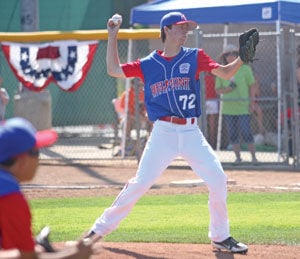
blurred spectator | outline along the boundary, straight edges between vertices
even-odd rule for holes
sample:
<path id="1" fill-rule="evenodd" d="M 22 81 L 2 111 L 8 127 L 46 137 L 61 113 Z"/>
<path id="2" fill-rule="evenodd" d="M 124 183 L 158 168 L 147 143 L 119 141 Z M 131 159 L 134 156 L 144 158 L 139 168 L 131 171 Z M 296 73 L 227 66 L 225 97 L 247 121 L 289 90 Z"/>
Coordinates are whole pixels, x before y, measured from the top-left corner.
<path id="1" fill-rule="evenodd" d="M 5 88 L 1 87 L 3 81 L 0 75 L 0 121 L 5 119 L 5 115 L 6 107 L 8 104 L 10 99 L 8 94 Z"/>
<path id="2" fill-rule="evenodd" d="M 207 137 L 209 144 L 213 147 L 211 148 L 216 149 L 217 136 L 218 120 L 219 107 L 218 102 L 218 97 L 215 90 L 215 76 L 212 74 L 207 72 L 204 79 L 205 81 L 205 91 L 206 95 L 205 104 L 207 121 L 208 135 L 208 139 Z"/>
<path id="3" fill-rule="evenodd" d="M 136 93 L 135 86 L 135 81 L 133 78 L 130 82 L 130 86 L 127 93 L 125 91 L 121 94 L 120 99 L 120 107 L 122 111 L 124 116 L 125 116 L 126 103 L 126 96 L 128 92 L 128 108 L 126 133 L 126 137 L 130 138 L 131 130 L 135 127 L 136 119 L 136 106 L 135 91 Z M 139 79 L 135 79 L 137 80 L 137 84 L 138 90 L 137 88 L 138 96 L 138 105 L 140 120 L 141 124 L 142 124 L 148 121 L 148 120 L 144 103 L 144 92 L 143 88 L 144 86 L 143 82 Z"/>
<path id="4" fill-rule="evenodd" d="M 218 77 L 217 76 L 215 85 L 217 94 L 222 94 L 223 103 L 222 104 L 222 114 L 224 118 L 229 136 L 230 142 L 232 145 L 236 158 L 235 163 L 239 163 L 242 162 L 240 151 L 241 151 L 241 141 L 240 137 L 242 137 L 244 141 L 248 145 L 248 149 L 252 157 L 252 163 L 256 164 L 257 162 L 255 151 L 254 139 L 251 130 L 251 119 L 250 112 L 253 108 L 254 104 L 254 92 L 252 88 L 255 83 L 255 79 L 251 68 L 249 65 L 243 64 L 239 69 L 231 80 L 225 80 Z M 239 54 L 236 46 L 232 45 L 228 45 L 225 49 L 221 56 L 221 59 L 224 65 L 228 64 L 237 58 Z"/>
<path id="5" fill-rule="evenodd" d="M 141 128 L 145 128 L 148 134 L 151 130 L 151 123 L 148 119 L 145 107 L 144 100 L 144 86 L 143 82 L 139 79 L 132 79 L 130 82 L 130 86 L 128 90 L 123 92 L 119 98 L 113 100 L 116 112 L 117 112 L 121 123 L 126 123 L 126 140 L 125 155 L 128 156 L 134 155 L 136 151 L 136 141 L 131 138 L 131 131 L 135 128 L 137 115 L 136 114 L 136 108 L 138 106 L 139 117 L 139 121 Z M 127 120 L 125 115 L 126 109 L 126 97 L 128 94 L 128 105 Z M 136 106 L 136 99 L 135 94 L 137 90 L 138 94 L 138 105 Z M 113 155 L 116 156 L 121 155 L 121 151 L 120 149 Z M 135 89 L 135 80 L 137 80 L 136 84 L 138 89 Z"/>
<path id="6" fill-rule="evenodd" d="M 289 139 L 288 140 L 288 152 L 289 156 L 293 156 L 294 154 L 294 150 L 292 136 L 292 128 L 293 112 L 293 108 L 289 107 L 287 107 L 286 115 L 287 119 L 287 124 L 289 133 L 288 134 Z M 297 99 L 298 97 L 298 115 L 300 120 L 300 44 L 298 47 L 298 55 L 299 55 L 297 64 L 296 75 L 297 84 L 298 94 Z M 281 114 L 281 121 L 283 124 L 283 114 Z"/>

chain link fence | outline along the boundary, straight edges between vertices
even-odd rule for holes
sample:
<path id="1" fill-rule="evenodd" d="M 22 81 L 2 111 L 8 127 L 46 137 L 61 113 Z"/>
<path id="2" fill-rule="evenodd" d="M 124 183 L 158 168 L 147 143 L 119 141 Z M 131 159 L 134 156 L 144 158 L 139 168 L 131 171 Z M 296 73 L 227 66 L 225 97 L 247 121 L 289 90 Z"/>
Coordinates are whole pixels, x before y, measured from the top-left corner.
<path id="1" fill-rule="evenodd" d="M 131 138 L 135 141 L 130 143 L 122 140 L 125 123 L 121 123 L 113 101 L 129 86 L 129 80 L 112 78 L 106 74 L 106 40 L 100 40 L 99 44 L 90 72 L 80 88 L 75 92 L 64 92 L 55 85 L 51 85 L 47 88 L 51 95 L 52 125 L 59 134 L 59 140 L 55 145 L 42 151 L 42 161 L 56 160 L 71 163 L 88 161 L 92 163 L 100 163 L 104 160 L 114 162 L 122 160 L 124 165 L 135 163 L 139 160 L 147 135 L 144 125 L 138 122 L 140 117 L 137 111 L 135 128 L 131 132 Z M 260 33 L 260 42 L 257 49 L 257 60 L 251 65 L 260 88 L 260 94 L 254 99 L 261 109 L 264 131 L 261 133 L 255 114 L 252 115 L 252 129 L 254 136 L 259 169 L 270 166 L 275 169 L 285 167 L 290 168 L 299 167 L 299 134 L 298 91 L 296 77 L 297 62 L 300 58 L 296 48 L 300 45 L 298 28 L 292 30 L 287 26 L 282 28 L 279 34 L 271 25 L 259 26 Z M 233 44 L 238 46 L 238 35 L 250 26 L 242 23 L 242 25 L 223 25 L 218 27 L 211 25 L 203 25 L 200 30 L 196 30 L 188 36 L 187 46 L 203 48 L 212 58 L 218 60 L 225 44 Z M 131 40 L 120 39 L 118 43 L 121 62 L 126 62 L 146 55 L 151 51 L 162 47 L 161 39 L 148 39 Z M 11 72 L 2 52 L 0 52 L 1 73 L 4 80 L 3 85 L 8 91 L 11 97 L 6 116 L 7 118 L 15 116 L 14 111 L 14 96 L 18 93 L 19 84 Z M 219 146 L 216 151 L 222 163 L 226 166 L 230 166 L 235 159 L 231 146 L 229 142 L 224 121 L 218 115 L 218 136 Z M 245 144 L 241 143 L 243 161 L 243 167 L 252 167 L 249 153 Z M 199 120 L 199 124 L 204 133 L 208 137 L 209 131 L 205 109 L 203 104 L 203 114 Z M 116 157 L 117 152 L 123 144 L 123 151 L 130 144 L 134 150 L 129 157 L 124 153 Z M 179 157 L 173 165 L 186 165 Z M 206 85 L 202 74 L 201 79 L 201 86 Z M 289 107 L 292 112 L 292 116 L 285 113 Z M 202 87 L 202 96 L 205 96 L 205 87 Z M 219 103 L 223 100 L 218 98 Z"/>

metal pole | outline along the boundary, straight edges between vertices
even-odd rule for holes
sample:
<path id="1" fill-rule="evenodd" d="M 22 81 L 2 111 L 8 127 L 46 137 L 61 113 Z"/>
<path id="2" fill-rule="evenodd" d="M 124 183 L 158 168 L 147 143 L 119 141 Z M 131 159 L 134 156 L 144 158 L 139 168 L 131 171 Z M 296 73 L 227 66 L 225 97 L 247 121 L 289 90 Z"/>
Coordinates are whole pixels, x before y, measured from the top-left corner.
<path id="1" fill-rule="evenodd" d="M 19 92 L 15 94 L 14 99 L 14 116 L 22 117 L 27 119 L 39 130 L 47 129 L 52 127 L 52 117 L 51 100 L 51 96 L 48 90 L 45 90 L 41 92 L 34 92 L 29 90 L 20 83 L 19 84 Z M 20 22 L 22 31 L 27 32 L 34 32 L 39 30 L 39 9 L 38 0 L 20 0 Z"/>
<path id="2" fill-rule="evenodd" d="M 130 79 L 127 78 L 125 82 L 125 89 L 126 93 L 125 98 L 125 114 L 124 123 L 122 131 L 121 146 L 121 157 L 123 158 L 125 157 L 126 139 L 127 126 L 128 114 L 129 96 L 128 91 L 129 93 L 130 83 Z M 127 60 L 129 63 L 132 59 L 133 47 L 133 41 L 134 40 L 130 39 L 128 41 L 128 55 Z M 130 29 L 132 29 L 131 27 Z"/>
<path id="3" fill-rule="evenodd" d="M 280 26 L 280 22 L 278 19 L 276 22 L 276 51 L 277 79 L 277 94 L 278 100 L 277 104 L 278 108 L 278 118 L 280 118 L 281 112 L 281 103 L 282 91 L 281 72 L 281 57 L 280 55 L 281 51 L 280 47 L 281 47 L 280 41 L 281 42 Z M 278 148 L 277 151 L 277 158 L 278 162 L 280 161 L 281 149 L 281 124 L 280 119 L 278 119 L 277 124 L 277 130 L 278 128 L 277 137 Z"/>
<path id="4" fill-rule="evenodd" d="M 219 98 L 219 108 L 218 121 L 217 138 L 217 143 L 216 150 L 219 151 L 221 150 L 222 131 L 223 115 L 222 116 L 223 103 L 222 99 L 223 95 L 222 93 Z M 224 32 L 223 47 L 223 51 L 225 48 L 228 44 L 228 24 L 225 24 L 224 27 Z"/>
<path id="5" fill-rule="evenodd" d="M 290 44 L 289 53 L 291 56 L 290 60 L 291 64 L 291 67 L 289 75 L 290 76 L 291 94 L 292 99 L 291 106 L 292 111 L 291 124 L 291 130 L 293 146 L 292 152 L 293 152 L 294 161 L 294 165 L 295 167 L 299 167 L 299 150 L 300 142 L 299 137 L 300 139 L 299 124 L 299 109 L 298 102 L 299 98 L 298 93 L 298 88 L 296 76 L 296 69 L 297 57 L 295 40 L 295 31 L 294 29 L 290 29 Z"/>
<path id="6" fill-rule="evenodd" d="M 20 18 L 21 30 L 24 32 L 32 32 L 39 31 L 39 15 L 38 17 L 39 12 L 38 7 L 39 9 L 38 0 L 21 0 L 20 5 Z M 20 90 L 23 91 L 29 91 L 25 86 L 24 88 L 20 82 Z"/>
<path id="7" fill-rule="evenodd" d="M 200 105 L 201 103 L 201 109 L 202 113 L 198 123 L 203 133 L 206 138 L 208 137 L 207 126 L 207 122 L 206 107 L 205 103 L 206 97 L 206 87 L 205 85 L 203 73 L 201 73 L 199 78 L 200 82 L 201 89 L 200 90 L 201 92 L 200 97 L 201 95 L 201 100 Z M 201 42 L 203 35 L 199 27 L 193 31 L 193 35 L 195 36 L 195 47 L 197 48 L 201 48 Z"/>

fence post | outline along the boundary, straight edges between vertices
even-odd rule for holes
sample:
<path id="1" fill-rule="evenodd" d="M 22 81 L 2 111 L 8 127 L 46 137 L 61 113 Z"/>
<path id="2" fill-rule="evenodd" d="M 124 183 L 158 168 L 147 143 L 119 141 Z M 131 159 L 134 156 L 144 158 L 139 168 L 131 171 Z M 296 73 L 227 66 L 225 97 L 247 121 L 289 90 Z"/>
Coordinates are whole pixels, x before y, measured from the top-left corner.
<path id="1" fill-rule="evenodd" d="M 299 103 L 298 105 L 299 98 L 298 87 L 297 83 L 296 74 L 297 55 L 296 46 L 295 41 L 296 43 L 295 31 L 294 29 L 290 29 L 289 34 L 289 52 L 290 56 L 289 60 L 290 66 L 289 76 L 290 80 L 289 81 L 290 90 L 291 112 L 292 110 L 291 119 L 291 126 L 290 124 L 291 130 L 292 150 L 293 154 L 292 155 L 294 159 L 294 164 L 295 168 L 300 166 L 299 162 L 299 150 L 300 142 L 299 137 L 300 139 L 299 124 Z"/>

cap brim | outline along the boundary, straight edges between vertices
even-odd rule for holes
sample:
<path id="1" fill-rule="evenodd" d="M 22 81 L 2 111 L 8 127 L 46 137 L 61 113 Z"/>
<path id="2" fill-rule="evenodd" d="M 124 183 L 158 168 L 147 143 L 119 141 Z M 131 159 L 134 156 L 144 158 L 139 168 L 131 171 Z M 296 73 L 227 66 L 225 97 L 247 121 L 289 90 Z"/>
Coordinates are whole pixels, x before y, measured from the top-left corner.
<path id="1" fill-rule="evenodd" d="M 188 24 L 189 28 L 189 30 L 195 30 L 198 26 L 199 25 L 195 22 L 190 20 L 185 20 L 187 21 L 180 21 L 174 24 Z"/>
<path id="2" fill-rule="evenodd" d="M 57 140 L 58 139 L 58 135 L 56 131 L 52 130 L 41 130 L 43 131 L 38 131 L 35 136 L 36 138 L 36 143 L 35 147 L 40 148 L 50 146 L 54 144 Z"/>

